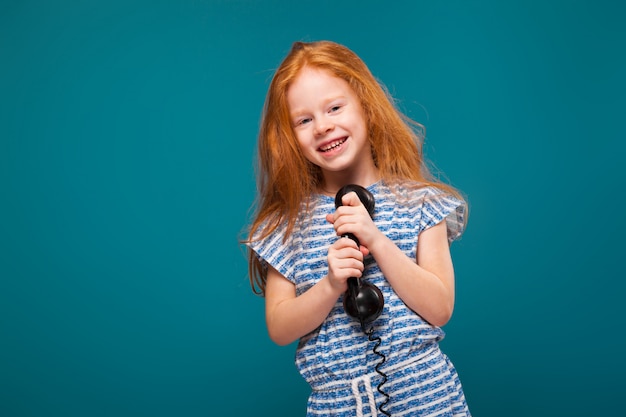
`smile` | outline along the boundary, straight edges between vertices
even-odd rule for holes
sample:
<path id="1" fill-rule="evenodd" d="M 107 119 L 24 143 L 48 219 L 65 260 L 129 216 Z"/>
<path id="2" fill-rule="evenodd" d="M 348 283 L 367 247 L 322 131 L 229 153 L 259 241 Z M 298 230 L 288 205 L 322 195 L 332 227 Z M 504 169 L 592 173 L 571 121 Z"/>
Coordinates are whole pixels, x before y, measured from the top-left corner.
<path id="1" fill-rule="evenodd" d="M 333 141 L 328 144 L 321 147 L 318 149 L 322 152 L 327 152 L 336 148 L 342 145 L 342 144 L 346 142 L 347 138 L 343 138 L 338 140 Z"/>

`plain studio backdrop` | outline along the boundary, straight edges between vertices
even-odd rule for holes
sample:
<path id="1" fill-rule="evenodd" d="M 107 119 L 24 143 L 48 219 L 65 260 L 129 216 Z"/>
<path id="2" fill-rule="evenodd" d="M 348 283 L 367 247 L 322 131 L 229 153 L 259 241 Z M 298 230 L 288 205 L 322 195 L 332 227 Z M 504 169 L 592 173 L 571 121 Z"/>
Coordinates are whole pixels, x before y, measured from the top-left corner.
<path id="1" fill-rule="evenodd" d="M 427 128 L 425 152 L 444 178 L 467 194 L 471 210 L 467 232 L 452 248 L 457 277 L 457 305 L 442 345 L 458 369 L 474 416 L 601 416 L 623 408 L 625 364 L 624 187 L 626 38 L 624 5 L 617 1 L 315 1 L 22 1 L 2 2 L 0 20 L 0 415 L 10 417 L 73 416 L 303 416 L 309 389 L 293 365 L 295 345 L 278 347 L 267 338 L 262 299 L 252 294 L 248 284 L 246 259 L 239 241 L 248 222 L 255 191 L 253 162 L 261 110 L 271 75 L 295 40 L 334 40 L 356 51 L 397 99 L 398 107 Z"/>

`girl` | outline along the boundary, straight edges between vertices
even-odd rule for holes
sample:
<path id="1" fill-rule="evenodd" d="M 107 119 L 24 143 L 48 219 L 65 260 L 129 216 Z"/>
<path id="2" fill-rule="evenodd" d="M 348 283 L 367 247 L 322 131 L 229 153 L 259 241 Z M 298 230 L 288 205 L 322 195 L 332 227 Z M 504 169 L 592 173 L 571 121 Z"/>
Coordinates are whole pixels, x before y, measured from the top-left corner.
<path id="1" fill-rule="evenodd" d="M 419 416 L 470 416 L 456 370 L 439 348 L 438 341 L 445 336 L 441 328 L 451 318 L 454 302 L 454 270 L 448 245 L 464 232 L 466 204 L 457 191 L 431 178 L 422 159 L 420 138 L 412 128 L 419 126 L 402 115 L 359 57 L 342 45 L 326 41 L 308 43 L 296 42 L 277 70 L 267 94 L 258 141 L 258 194 L 255 214 L 248 236 L 250 276 L 253 291 L 265 297 L 266 323 L 271 340 L 282 346 L 297 340 L 296 366 L 312 388 L 306 416 L 404 415 Z M 343 304 L 350 277 L 378 286 L 384 302 L 382 313 L 369 324 L 348 315 Z M 375 207 L 371 215 L 354 191 L 334 200 L 338 190 L 349 183 L 363 186 L 374 197 Z M 341 238 L 351 233 L 358 240 Z"/>

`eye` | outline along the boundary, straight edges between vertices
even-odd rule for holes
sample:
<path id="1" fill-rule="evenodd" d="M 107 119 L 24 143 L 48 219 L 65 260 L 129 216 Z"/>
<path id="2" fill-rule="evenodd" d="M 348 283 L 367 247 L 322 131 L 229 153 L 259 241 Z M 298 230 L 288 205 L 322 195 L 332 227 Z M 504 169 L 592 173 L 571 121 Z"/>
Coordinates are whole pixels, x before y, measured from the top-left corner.
<path id="1" fill-rule="evenodd" d="M 311 122 L 311 118 L 299 118 L 301 119 L 297 119 L 294 124 L 296 125 L 294 126 L 300 126 L 305 125 Z"/>
<path id="2" fill-rule="evenodd" d="M 328 111 L 332 113 L 340 110 L 342 106 L 340 105 L 336 105 L 332 106 Z"/>

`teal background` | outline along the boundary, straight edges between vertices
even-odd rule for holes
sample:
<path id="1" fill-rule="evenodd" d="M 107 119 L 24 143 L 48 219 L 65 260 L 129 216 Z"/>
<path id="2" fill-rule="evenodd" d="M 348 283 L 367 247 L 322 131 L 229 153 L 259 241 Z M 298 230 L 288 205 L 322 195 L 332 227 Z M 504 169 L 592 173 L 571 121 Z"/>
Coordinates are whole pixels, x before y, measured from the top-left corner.
<path id="1" fill-rule="evenodd" d="M 255 189 L 253 159 L 260 112 L 271 75 L 294 41 L 328 39 L 343 43 L 358 53 L 398 99 L 399 108 L 427 127 L 426 154 L 447 178 L 468 196 L 471 212 L 467 233 L 452 246 L 457 276 L 457 306 L 442 346 L 458 368 L 474 416 L 601 416 L 623 408 L 626 342 L 624 335 L 624 188 L 626 37 L 624 5 L 617 1 L 356 1 L 303 3 L 288 1 L 3 1 L 0 16 L 0 416 L 126 416 L 303 415 L 309 390 L 292 365 L 295 346 L 277 347 L 266 337 L 262 299 L 250 293 L 245 258 L 238 240 L 248 220 Z"/>

